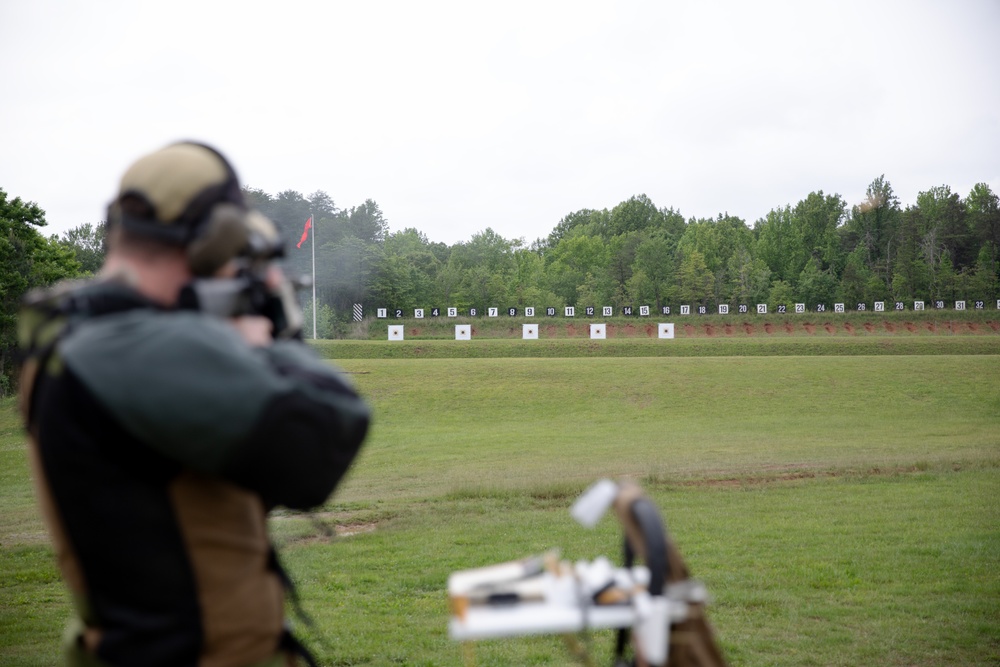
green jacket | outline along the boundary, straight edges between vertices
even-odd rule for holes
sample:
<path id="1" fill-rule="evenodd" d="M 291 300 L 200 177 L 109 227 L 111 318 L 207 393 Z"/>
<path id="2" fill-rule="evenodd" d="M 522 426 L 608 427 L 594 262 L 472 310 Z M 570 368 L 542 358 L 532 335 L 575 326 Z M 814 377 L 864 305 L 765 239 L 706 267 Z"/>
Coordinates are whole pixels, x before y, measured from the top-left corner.
<path id="1" fill-rule="evenodd" d="M 196 312 L 163 310 L 122 285 L 93 281 L 33 296 L 21 314 L 21 345 L 27 356 L 22 371 L 22 407 L 29 434 L 36 482 L 61 569 L 72 592 L 83 627 L 74 636 L 74 654 L 111 665 L 242 667 L 271 661 L 288 639 L 284 629 L 282 576 L 266 535 L 265 513 L 277 504 L 301 510 L 323 504 L 350 466 L 366 434 L 370 415 L 367 407 L 335 368 L 317 358 L 302 341 L 281 341 L 264 348 L 250 348 L 226 321 Z"/>

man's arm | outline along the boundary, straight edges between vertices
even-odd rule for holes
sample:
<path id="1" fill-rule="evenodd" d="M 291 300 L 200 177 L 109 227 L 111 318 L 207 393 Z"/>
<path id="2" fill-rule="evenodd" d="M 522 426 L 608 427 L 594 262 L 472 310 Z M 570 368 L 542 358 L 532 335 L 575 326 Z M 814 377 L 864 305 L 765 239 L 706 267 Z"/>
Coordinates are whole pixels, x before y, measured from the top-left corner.
<path id="1" fill-rule="evenodd" d="M 248 347 L 234 328 L 221 319 L 194 313 L 134 313 L 104 318 L 79 330 L 61 345 L 64 361 L 101 403 L 110 410 L 128 431 L 160 453 L 199 471 L 223 476 L 261 494 L 268 505 L 282 504 L 298 509 L 322 503 L 349 467 L 366 434 L 371 411 L 333 367 L 316 357 L 304 343 L 288 340 L 257 348 Z"/>
<path id="2" fill-rule="evenodd" d="M 281 341 L 260 350 L 275 370 L 298 385 L 295 391 L 281 396 L 267 406 L 248 440 L 239 447 L 221 469 L 223 475 L 260 493 L 269 507 L 280 504 L 295 509 L 305 509 L 323 503 L 349 468 L 366 435 L 370 419 L 369 408 L 335 370 L 315 357 L 305 344 L 297 341 Z"/>

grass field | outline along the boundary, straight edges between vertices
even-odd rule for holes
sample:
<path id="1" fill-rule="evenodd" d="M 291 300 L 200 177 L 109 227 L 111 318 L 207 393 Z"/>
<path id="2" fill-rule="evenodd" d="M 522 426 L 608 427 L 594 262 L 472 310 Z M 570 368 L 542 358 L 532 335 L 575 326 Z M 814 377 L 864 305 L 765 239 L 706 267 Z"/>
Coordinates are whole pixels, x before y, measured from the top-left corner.
<path id="1" fill-rule="evenodd" d="M 840 352 L 815 353 L 804 336 L 798 355 L 554 358 L 374 358 L 371 349 L 339 363 L 376 408 L 371 438 L 345 485 L 322 511 L 311 517 L 279 510 L 271 521 L 272 533 L 319 629 L 303 633 L 326 665 L 461 665 L 464 651 L 446 638 L 445 582 L 449 572 L 558 548 L 571 560 L 619 554 L 620 531 L 609 518 L 591 532 L 572 522 L 566 510 L 578 493 L 599 476 L 628 476 L 642 483 L 657 503 L 691 568 L 713 594 L 709 615 L 732 665 L 1000 665 L 1000 352 L 954 345 L 953 339 L 991 341 L 995 336 L 921 337 L 929 347 L 920 352 L 859 355 L 846 336 Z M 0 406 L 0 656 L 3 665 L 52 665 L 68 604 L 34 508 L 19 425 L 9 400 Z M 571 665 L 558 637 L 480 641 L 475 652 L 478 665 Z M 590 639 L 603 665 L 612 641 L 600 632 Z"/>

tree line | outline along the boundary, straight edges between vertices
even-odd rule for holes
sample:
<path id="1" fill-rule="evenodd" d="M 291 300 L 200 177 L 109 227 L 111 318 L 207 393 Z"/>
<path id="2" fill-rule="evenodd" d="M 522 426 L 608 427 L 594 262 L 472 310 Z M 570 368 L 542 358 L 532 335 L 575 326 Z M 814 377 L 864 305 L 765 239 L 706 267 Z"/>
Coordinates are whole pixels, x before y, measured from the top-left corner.
<path id="1" fill-rule="evenodd" d="M 488 228 L 457 244 L 433 243 L 415 227 L 393 232 L 375 201 L 340 210 L 322 190 L 307 197 L 290 190 L 273 197 L 260 190 L 246 189 L 253 204 L 278 223 L 285 238 L 297 243 L 306 219 L 312 216 L 315 224 L 317 298 L 326 336 L 336 335 L 352 317 L 352 304 L 362 303 L 368 316 L 377 308 L 410 312 L 416 308 L 510 308 L 561 306 L 652 306 L 658 313 L 663 305 L 703 305 L 748 303 L 793 304 L 871 303 L 878 301 L 990 300 L 1000 296 L 1000 200 L 984 182 L 976 185 L 964 199 L 944 185 L 920 193 L 915 202 L 903 207 L 883 175 L 870 183 L 863 201 L 851 206 L 839 195 L 814 191 L 796 204 L 774 209 L 752 226 L 732 215 L 685 219 L 678 210 L 658 207 L 646 195 L 637 195 L 606 210 L 581 209 L 564 216 L 547 236 L 528 243 L 523 239 L 509 239 Z M 290 247 L 285 266 L 293 273 L 308 275 L 312 265 L 308 245 Z"/>
<path id="2" fill-rule="evenodd" d="M 649 306 L 657 313 L 663 306 L 728 304 L 815 305 L 839 302 L 992 300 L 1000 297 L 1000 200 L 985 182 L 975 185 L 964 198 L 942 185 L 919 193 L 913 203 L 902 206 L 887 179 L 881 175 L 869 184 L 863 201 L 850 206 L 840 195 L 815 191 L 793 205 L 776 208 L 752 224 L 725 212 L 714 218 L 688 218 L 671 207 L 659 207 L 642 193 L 605 210 L 583 209 L 565 215 L 543 239 L 505 238 L 489 227 L 454 245 L 431 241 L 413 226 L 390 233 L 388 221 L 374 199 L 343 209 L 324 191 L 305 196 L 291 189 L 274 195 L 253 187 L 243 188 L 249 203 L 275 221 L 286 242 L 285 270 L 296 277 L 312 274 L 311 240 L 296 249 L 306 220 L 312 217 L 316 244 L 317 323 L 320 337 L 343 336 L 353 315 L 353 304 L 363 304 L 368 317 L 378 308 L 411 312 L 416 308 L 486 308 L 604 307 Z M 85 223 L 59 236 L 43 236 L 44 210 L 0 192 L 0 377 L 10 377 L 18 301 L 29 288 L 96 273 L 104 257 L 104 223 Z M 300 294 L 308 322 L 312 322 L 310 289 Z"/>

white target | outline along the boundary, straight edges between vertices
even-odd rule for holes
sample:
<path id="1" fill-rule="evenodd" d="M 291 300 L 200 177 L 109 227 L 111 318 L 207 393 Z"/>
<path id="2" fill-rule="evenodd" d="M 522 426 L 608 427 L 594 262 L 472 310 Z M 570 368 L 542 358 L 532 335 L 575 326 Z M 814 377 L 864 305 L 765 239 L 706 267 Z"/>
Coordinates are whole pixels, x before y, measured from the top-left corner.
<path id="1" fill-rule="evenodd" d="M 605 324 L 590 324 L 590 339 L 606 339 L 606 328 Z"/>
<path id="2" fill-rule="evenodd" d="M 471 340 L 471 325 L 465 324 L 467 325 L 455 325 L 455 340 Z"/>
<path id="3" fill-rule="evenodd" d="M 538 340 L 538 326 L 535 324 L 524 324 L 522 328 L 522 338 L 526 340 Z"/>
<path id="4" fill-rule="evenodd" d="M 404 340 L 404 325 L 389 325 L 388 328 L 388 340 Z"/>
<path id="5" fill-rule="evenodd" d="M 674 325 L 671 323 L 660 323 L 658 326 L 658 337 L 661 339 L 674 339 Z"/>

